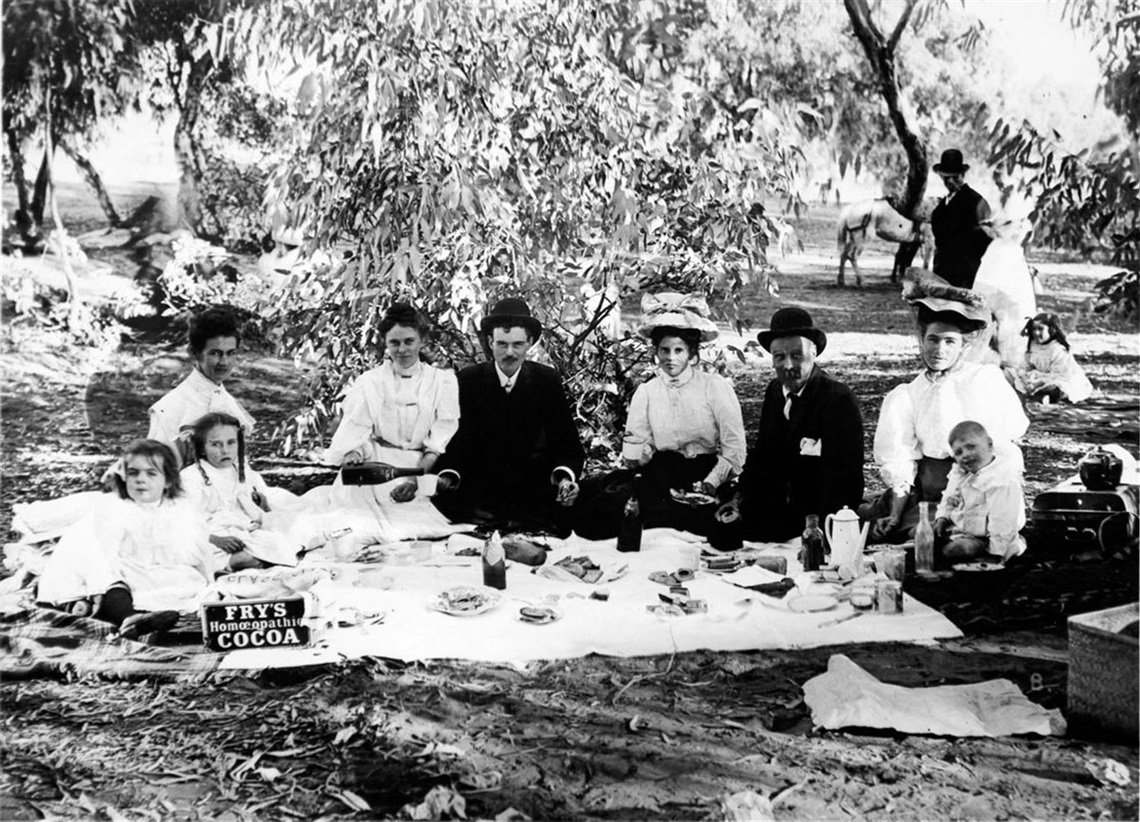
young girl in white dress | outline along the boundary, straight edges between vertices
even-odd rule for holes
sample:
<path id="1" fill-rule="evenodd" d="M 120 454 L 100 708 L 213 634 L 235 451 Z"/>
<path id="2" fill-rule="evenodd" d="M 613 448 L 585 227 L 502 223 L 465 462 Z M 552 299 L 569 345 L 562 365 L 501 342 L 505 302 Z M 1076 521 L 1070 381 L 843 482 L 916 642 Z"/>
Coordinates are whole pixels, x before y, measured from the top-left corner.
<path id="1" fill-rule="evenodd" d="M 1088 399 L 1094 391 L 1093 386 L 1071 352 L 1065 333 L 1057 315 L 1052 313 L 1040 313 L 1027 323 L 1021 333 L 1028 338 L 1026 360 L 1015 375 L 1015 388 L 1031 400 L 1044 403 L 1055 402 L 1066 402 L 1077 403 Z"/>
<path id="2" fill-rule="evenodd" d="M 218 573 L 250 567 L 257 561 L 244 551 L 221 555 L 211 550 L 204 519 L 182 495 L 177 460 L 169 445 L 153 440 L 139 440 L 131 444 L 108 474 L 112 491 L 101 505 L 63 536 L 46 565 L 39 584 L 38 599 L 119 626 L 121 636 L 129 638 L 169 628 L 177 621 L 178 613 L 196 610 L 199 598 Z"/>

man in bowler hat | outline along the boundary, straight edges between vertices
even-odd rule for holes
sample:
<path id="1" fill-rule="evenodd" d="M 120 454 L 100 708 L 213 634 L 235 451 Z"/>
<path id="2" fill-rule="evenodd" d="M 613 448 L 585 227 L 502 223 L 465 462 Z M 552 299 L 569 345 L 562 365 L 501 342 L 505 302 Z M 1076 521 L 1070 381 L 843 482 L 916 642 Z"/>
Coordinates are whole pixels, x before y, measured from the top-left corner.
<path id="1" fill-rule="evenodd" d="M 809 312 L 794 306 L 778 310 L 771 319 L 770 328 L 757 336 L 762 347 L 770 352 L 776 376 L 765 391 L 755 446 L 749 451 L 737 493 L 716 512 L 723 524 L 741 519 L 744 538 L 768 541 L 787 541 L 803 532 L 806 515 L 817 514 L 821 519 L 847 505 L 854 510 L 863 498 L 863 420 L 856 398 L 849 388 L 829 376 L 815 361 L 827 344 L 826 334 L 814 325 Z"/>
<path id="2" fill-rule="evenodd" d="M 501 529 L 550 532 L 562 536 L 570 534 L 570 510 L 578 497 L 578 479 L 585 456 L 558 373 L 552 368 L 526 359 L 527 353 L 541 335 L 543 329 L 525 301 L 514 297 L 500 300 L 482 320 L 480 330 L 489 346 L 492 361 L 466 367 L 458 373 L 460 415 L 459 428 L 439 462 L 439 491 L 433 499 L 438 509 L 455 522 L 469 522 Z"/>
<path id="3" fill-rule="evenodd" d="M 942 180 L 948 192 L 931 213 L 931 230 L 935 239 L 933 271 L 952 285 L 963 288 L 972 288 L 982 258 L 992 239 L 990 227 L 991 211 L 988 202 L 965 182 L 964 177 L 970 166 L 964 163 L 962 152 L 957 149 L 947 149 L 942 153 L 940 162 L 933 165 L 932 169 Z"/>

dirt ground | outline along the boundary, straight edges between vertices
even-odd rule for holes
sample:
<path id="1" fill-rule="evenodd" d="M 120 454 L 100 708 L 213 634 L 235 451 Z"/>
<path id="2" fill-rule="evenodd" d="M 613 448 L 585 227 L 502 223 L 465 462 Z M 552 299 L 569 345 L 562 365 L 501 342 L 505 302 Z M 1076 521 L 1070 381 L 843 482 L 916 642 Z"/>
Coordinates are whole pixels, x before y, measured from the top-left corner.
<path id="1" fill-rule="evenodd" d="M 871 644 L 790 652 L 700 653 L 633 659 L 590 658 L 510 667 L 454 662 L 406 664 L 370 658 L 330 668 L 219 675 L 202 682 L 11 681 L 0 684 L 0 819 L 476 818 L 723 819 L 725 798 L 742 790 L 772 797 L 776 819 L 1137 819 L 1137 747 L 1086 737 L 961 740 L 849 729 L 842 732 L 814 729 L 802 700 L 802 683 L 824 671 L 832 653 L 843 653 L 885 681 L 914 687 L 1008 678 L 1042 706 L 1065 708 L 1068 664 L 1063 608 L 1014 632 L 1008 619 L 935 646 Z M 146 408 L 184 374 L 187 360 L 180 350 L 130 343 L 103 350 L 75 347 L 63 336 L 6 316 L 3 328 L 3 437 L 0 530 L 8 532 L 13 503 L 89 489 L 122 442 L 145 431 Z M 869 444 L 883 393 L 912 374 L 917 363 L 906 309 L 886 279 L 886 248 L 873 246 L 865 257 L 868 287 L 837 290 L 825 211 L 804 227 L 809 252 L 779 263 L 781 298 L 755 297 L 757 326 L 781 304 L 804 304 L 831 336 L 826 368 L 852 386 L 863 405 Z M 1098 388 L 1117 397 L 1140 398 L 1136 328 L 1090 313 L 1091 287 L 1107 270 L 1074 263 L 1042 262 L 1043 306 L 1065 316 L 1076 352 Z M 306 373 L 264 352 L 248 358 L 232 390 L 261 423 L 250 451 L 278 482 L 289 478 L 274 468 L 270 430 L 298 403 Z M 1025 444 L 1029 498 L 1073 473 L 1091 435 L 1033 427 Z M 1136 565 L 1092 563 L 1084 571 L 1120 602 L 1136 598 Z M 754 429 L 768 369 L 757 359 L 735 377 L 749 429 Z M 1104 758 L 1124 764 L 1131 780 L 1127 786 L 1098 783 L 1086 766 Z M 1102 429 L 1100 441 L 1122 441 L 1136 451 L 1134 429 L 1120 436 Z M 107 276 L 123 280 L 131 273 L 120 268 Z M 880 486 L 868 468 L 868 488 Z"/>

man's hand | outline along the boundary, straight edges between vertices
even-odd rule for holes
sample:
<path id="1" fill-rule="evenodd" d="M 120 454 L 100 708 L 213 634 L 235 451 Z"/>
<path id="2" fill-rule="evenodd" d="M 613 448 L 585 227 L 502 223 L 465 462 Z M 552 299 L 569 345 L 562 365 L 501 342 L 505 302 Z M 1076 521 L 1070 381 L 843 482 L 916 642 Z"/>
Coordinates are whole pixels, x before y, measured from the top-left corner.
<path id="1" fill-rule="evenodd" d="M 364 462 L 364 458 L 362 453 L 356 450 L 353 450 L 346 453 L 342 463 L 344 465 L 358 465 Z"/>
<path id="2" fill-rule="evenodd" d="M 408 502 L 414 498 L 418 489 L 418 483 L 413 480 L 403 482 L 397 485 L 391 490 L 390 495 L 391 499 L 395 502 L 400 503 Z"/>
<path id="3" fill-rule="evenodd" d="M 453 490 L 457 485 L 457 483 L 454 476 L 450 474 L 441 474 L 437 476 L 436 493 L 441 493 Z"/>
<path id="4" fill-rule="evenodd" d="M 703 494 L 707 496 L 715 496 L 716 490 L 712 484 L 706 481 L 698 481 L 693 484 L 692 489 L 693 493 Z"/>
<path id="5" fill-rule="evenodd" d="M 891 515 L 878 518 L 872 523 L 871 536 L 877 539 L 883 538 L 897 528 L 899 521 L 897 517 Z"/>
<path id="6" fill-rule="evenodd" d="M 740 494 L 736 494 L 726 502 L 719 506 L 715 514 L 715 519 L 722 524 L 731 524 L 740 520 L 741 516 L 740 507 L 741 499 Z"/>
<path id="7" fill-rule="evenodd" d="M 243 541 L 236 537 L 216 535 L 211 535 L 208 540 L 215 546 L 227 553 L 232 555 L 242 551 L 246 548 Z"/>
<path id="8" fill-rule="evenodd" d="M 231 571 L 237 571 L 265 567 L 265 564 L 248 553 L 243 550 L 232 554 L 229 559 L 229 567 Z"/>
<path id="9" fill-rule="evenodd" d="M 573 505 L 578 497 L 580 489 L 578 484 L 569 478 L 561 477 L 557 483 L 556 501 L 564 507 L 569 507 Z"/>

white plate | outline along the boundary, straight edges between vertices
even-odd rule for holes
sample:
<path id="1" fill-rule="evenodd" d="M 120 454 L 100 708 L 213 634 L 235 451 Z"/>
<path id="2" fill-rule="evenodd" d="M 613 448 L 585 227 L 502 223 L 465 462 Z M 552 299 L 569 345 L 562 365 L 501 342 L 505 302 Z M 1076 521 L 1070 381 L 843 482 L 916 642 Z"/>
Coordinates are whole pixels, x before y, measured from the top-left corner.
<path id="1" fill-rule="evenodd" d="M 546 612 L 546 616 L 539 620 L 523 618 L 522 609 L 516 614 L 516 619 L 524 624 L 539 625 L 544 625 L 549 624 L 562 618 L 563 614 L 562 610 L 553 606 L 544 605 L 542 606 L 524 606 L 527 608 L 534 608 Z"/>
<path id="2" fill-rule="evenodd" d="M 977 572 L 985 572 L 1002 570 L 1006 567 L 998 561 L 987 561 L 983 560 L 974 562 L 954 564 L 952 567 L 954 571 Z"/>
<path id="3" fill-rule="evenodd" d="M 433 609 L 452 616 L 467 617 L 483 614 L 497 606 L 501 601 L 501 594 L 496 590 L 484 587 L 457 586 L 438 593 L 429 599 L 429 606 Z M 459 608 L 453 604 L 458 600 L 468 598 L 472 601 L 470 607 Z"/>
<path id="4" fill-rule="evenodd" d="M 793 612 L 802 613 L 825 611 L 837 607 L 838 601 L 835 597 L 823 594 L 808 594 L 790 598 L 787 602 L 788 609 Z"/>

